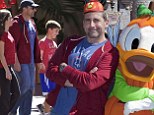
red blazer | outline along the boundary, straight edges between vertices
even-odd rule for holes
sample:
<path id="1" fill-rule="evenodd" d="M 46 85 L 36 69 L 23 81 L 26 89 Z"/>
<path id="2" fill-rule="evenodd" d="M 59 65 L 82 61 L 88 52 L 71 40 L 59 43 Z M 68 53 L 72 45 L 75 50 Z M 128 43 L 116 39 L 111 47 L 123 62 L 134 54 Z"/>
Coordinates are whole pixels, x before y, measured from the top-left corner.
<path id="1" fill-rule="evenodd" d="M 19 60 L 20 64 L 27 64 L 31 62 L 31 56 L 30 43 L 28 35 L 28 31 L 25 24 L 24 25 L 24 20 L 22 15 L 18 15 L 20 16 L 16 16 L 12 27 L 10 27 L 10 30 L 9 30 L 15 41 L 17 55 Z M 40 55 L 40 51 L 38 43 L 38 39 L 36 36 L 35 40 L 34 53 L 34 59 L 35 63 L 39 63 L 41 62 Z M 33 22 L 34 26 L 35 26 L 34 22 L 32 21 L 34 20 L 30 20 Z M 21 21 L 18 21 L 19 20 Z"/>
<path id="2" fill-rule="evenodd" d="M 107 100 L 108 93 L 110 86 L 110 85 L 113 80 L 116 68 L 117 68 L 119 55 L 118 51 L 115 47 L 114 48 L 108 40 L 105 45 L 106 46 L 100 48 L 94 52 L 87 65 L 85 72 L 80 71 L 75 69 L 70 66 L 65 67 L 62 73 L 60 72 L 59 71 L 58 66 L 63 62 L 67 63 L 69 54 L 70 54 L 72 50 L 84 37 L 79 38 L 75 37 L 71 37 L 73 38 L 66 39 L 56 51 L 52 58 L 49 62 L 48 68 L 46 74 L 47 77 L 58 84 L 56 88 L 50 95 L 50 104 L 54 105 L 57 95 L 59 91 L 60 87 L 64 85 L 66 79 L 68 79 L 78 90 L 78 95 L 76 103 L 73 108 L 71 112 L 75 112 L 70 115 L 103 115 L 104 113 L 104 107 Z M 97 66 L 98 67 L 98 71 L 94 73 L 89 73 L 92 69 Z"/>

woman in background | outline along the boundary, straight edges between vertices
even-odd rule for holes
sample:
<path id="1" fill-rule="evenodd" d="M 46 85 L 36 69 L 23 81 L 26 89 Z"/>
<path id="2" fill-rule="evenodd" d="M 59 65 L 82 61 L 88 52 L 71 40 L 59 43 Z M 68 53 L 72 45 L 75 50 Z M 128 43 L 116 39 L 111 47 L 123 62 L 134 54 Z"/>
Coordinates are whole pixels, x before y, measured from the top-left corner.
<path id="1" fill-rule="evenodd" d="M 15 74 L 12 67 L 11 67 L 15 62 L 15 43 L 13 38 L 9 32 L 9 27 L 12 26 L 13 22 L 12 20 L 12 16 L 10 12 L 11 11 L 5 10 L 7 9 L 4 9 L 0 10 L 0 114 L 3 115 L 8 115 L 10 110 L 11 110 L 16 102 L 18 97 L 19 97 L 20 93 L 19 87 L 18 86 L 18 82 Z"/>

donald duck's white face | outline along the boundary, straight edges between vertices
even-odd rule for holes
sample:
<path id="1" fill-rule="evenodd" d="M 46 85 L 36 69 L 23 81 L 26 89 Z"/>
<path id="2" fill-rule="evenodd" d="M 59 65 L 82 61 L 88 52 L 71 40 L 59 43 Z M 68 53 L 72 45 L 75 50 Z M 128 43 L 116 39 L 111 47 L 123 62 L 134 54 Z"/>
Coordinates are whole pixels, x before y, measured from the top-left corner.
<path id="1" fill-rule="evenodd" d="M 135 24 L 131 26 L 126 28 L 125 29 L 121 35 L 119 41 L 121 46 L 123 50 L 129 51 L 135 49 L 144 49 L 150 52 L 153 52 L 154 54 L 154 28 L 150 26 L 148 26 L 141 28 L 137 25 L 139 24 Z"/>
<path id="2" fill-rule="evenodd" d="M 149 24 L 149 25 L 146 24 L 146 26 L 140 25 L 141 23 L 137 23 L 137 20 L 136 23 L 131 24 L 123 30 L 120 36 L 119 41 L 118 47 L 120 54 L 120 64 L 122 67 L 122 71 L 125 76 L 138 81 L 147 82 L 153 79 L 154 77 L 154 27 Z M 154 21 L 154 18 L 151 19 Z M 149 22 L 149 21 L 146 22 L 150 23 Z M 145 22 L 142 23 L 147 23 Z"/>

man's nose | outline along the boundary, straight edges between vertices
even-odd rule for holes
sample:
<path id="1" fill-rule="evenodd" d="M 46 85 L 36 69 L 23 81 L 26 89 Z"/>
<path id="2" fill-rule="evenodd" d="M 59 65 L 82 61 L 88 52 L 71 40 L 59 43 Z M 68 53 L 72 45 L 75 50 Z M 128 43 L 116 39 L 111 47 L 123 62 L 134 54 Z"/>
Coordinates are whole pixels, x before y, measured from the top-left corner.
<path id="1" fill-rule="evenodd" d="M 94 27 L 95 25 L 94 21 L 91 21 L 90 24 L 91 27 Z"/>

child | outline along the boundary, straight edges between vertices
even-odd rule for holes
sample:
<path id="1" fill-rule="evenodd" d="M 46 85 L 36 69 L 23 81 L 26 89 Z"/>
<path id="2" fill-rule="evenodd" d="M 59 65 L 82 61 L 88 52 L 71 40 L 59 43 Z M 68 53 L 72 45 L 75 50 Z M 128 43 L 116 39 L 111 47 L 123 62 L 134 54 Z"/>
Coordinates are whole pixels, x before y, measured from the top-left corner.
<path id="1" fill-rule="evenodd" d="M 44 65 L 43 69 L 40 70 L 40 78 L 42 89 L 42 94 L 45 96 L 52 90 L 55 88 L 55 83 L 48 80 L 50 79 L 46 78 L 45 74 L 47 66 L 48 66 L 48 62 L 54 53 L 57 48 L 57 45 L 54 40 L 55 40 L 61 29 L 61 27 L 59 23 L 57 21 L 53 20 L 49 20 L 49 22 L 48 20 L 45 26 L 46 32 L 46 36 L 42 39 L 40 40 L 39 44 L 41 52 L 41 58 Z M 50 107 L 46 101 L 44 103 L 44 112 L 46 113 L 50 112 Z M 43 109 L 42 111 L 43 107 L 42 104 L 40 104 L 37 106 L 41 113 L 43 114 Z"/>

